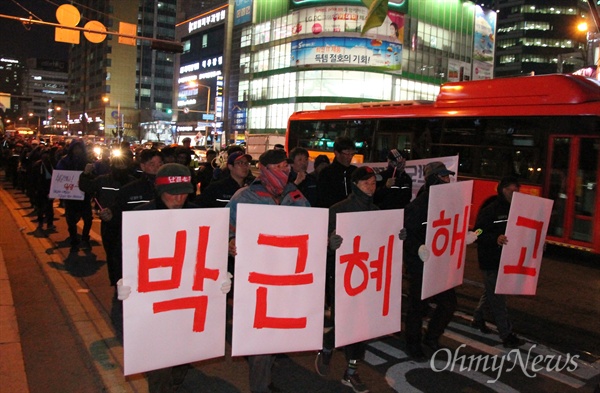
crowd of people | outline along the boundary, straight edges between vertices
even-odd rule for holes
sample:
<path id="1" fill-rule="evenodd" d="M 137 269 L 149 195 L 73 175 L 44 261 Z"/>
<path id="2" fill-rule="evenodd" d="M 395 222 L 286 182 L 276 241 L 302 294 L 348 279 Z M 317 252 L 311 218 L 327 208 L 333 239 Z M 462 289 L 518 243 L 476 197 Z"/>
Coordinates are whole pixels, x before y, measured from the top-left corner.
<path id="1" fill-rule="evenodd" d="M 432 162 L 425 167 L 425 186 L 412 202 L 412 180 L 405 171 L 406 154 L 395 149 L 389 151 L 386 168 L 378 174 L 368 166 L 357 167 L 351 163 L 356 152 L 354 141 L 346 137 L 335 139 L 332 162 L 326 154 L 315 158 L 312 172 L 308 172 L 309 152 L 301 147 L 294 148 L 287 154 L 281 145 L 267 151 L 259 157 L 256 171 L 252 171 L 253 159 L 241 146 L 234 145 L 219 154 L 213 150 L 207 150 L 206 162 L 195 165 L 194 152 L 188 145 L 133 150 L 127 143 L 103 150 L 99 156 L 88 146 L 76 139 L 68 144 L 61 142 L 49 145 L 17 137 L 5 137 L 1 141 L 2 152 L 0 165 L 5 168 L 6 180 L 26 194 L 37 215 L 37 231 L 56 231 L 53 200 L 48 196 L 54 169 L 80 171 L 79 187 L 85 196 L 83 200 L 61 200 L 68 229 L 71 254 L 90 249 L 90 232 L 94 211 L 101 221 L 101 233 L 110 284 L 116 287 L 115 296 L 122 300 L 128 297 L 128 288 L 122 286 L 121 226 L 123 212 L 137 210 L 230 207 L 230 236 L 228 270 L 234 272 L 235 250 L 236 207 L 240 203 L 318 207 L 329 209 L 328 246 L 323 349 L 315 357 L 315 370 L 321 376 L 327 375 L 334 350 L 334 325 L 335 251 L 344 241 L 336 232 L 336 213 L 392 209 L 405 209 L 405 229 L 399 234 L 404 243 L 405 275 L 408 281 L 408 305 L 405 334 L 407 352 L 416 362 L 428 359 L 423 346 L 435 351 L 441 347 L 439 340 L 454 314 L 457 302 L 454 288 L 428 299 L 420 299 L 424 263 L 428 258 L 428 249 L 424 248 L 429 188 L 433 185 L 448 183 L 451 173 L 442 162 Z M 493 289 L 497 275 L 501 247 L 508 242 L 504 232 L 512 194 L 519 189 L 518 178 L 506 178 L 499 183 L 497 199 L 480 211 L 476 226 L 484 229 L 480 238 L 470 232 L 469 242 L 478 241 L 479 261 L 485 283 L 485 291 L 475 312 L 472 326 L 489 334 L 484 311 L 489 308 L 505 347 L 514 349 L 523 343 L 512 331 L 504 297 L 494 294 Z M 279 391 L 271 382 L 272 355 L 248 356 L 251 392 L 258 393 Z M 347 365 L 341 381 L 358 393 L 369 392 L 358 373 L 358 366 L 364 355 L 364 342 L 344 347 Z M 186 365 L 148 373 L 150 392 L 173 391 L 185 376 Z M 431 302 L 437 305 L 423 334 L 423 320 L 431 308 Z M 222 289 L 225 294 L 231 287 L 231 280 L 225 279 Z M 83 230 L 79 235 L 77 224 L 83 219 Z"/>

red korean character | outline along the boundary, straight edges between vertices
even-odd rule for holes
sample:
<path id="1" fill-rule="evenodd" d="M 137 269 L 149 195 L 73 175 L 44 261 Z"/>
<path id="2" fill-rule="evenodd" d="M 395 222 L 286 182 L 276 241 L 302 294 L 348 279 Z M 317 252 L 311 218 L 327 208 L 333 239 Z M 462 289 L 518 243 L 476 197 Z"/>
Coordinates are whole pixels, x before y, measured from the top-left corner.
<path id="1" fill-rule="evenodd" d="M 150 239 L 149 235 L 143 235 L 138 238 L 139 257 L 138 270 L 138 289 L 139 293 L 174 289 L 180 286 L 186 246 L 186 231 L 179 231 L 176 233 L 174 257 L 152 258 L 149 257 L 149 251 Z M 169 266 L 172 270 L 170 279 L 155 281 L 150 281 L 150 270 L 158 268 L 168 268 Z"/>
<path id="2" fill-rule="evenodd" d="M 538 254 L 542 232 L 544 222 L 531 219 L 525 217 L 519 216 L 516 221 L 516 225 L 528 228 L 535 230 L 535 241 L 532 258 L 536 260 Z M 534 267 L 524 267 L 527 253 L 527 247 L 522 247 L 518 263 L 517 265 L 504 265 L 504 274 L 520 274 L 530 276 L 536 276 L 537 271 Z M 531 258 L 528 258 L 528 263 Z"/>
<path id="3" fill-rule="evenodd" d="M 191 297 L 175 299 L 153 303 L 153 312 L 155 313 L 186 309 L 193 309 L 194 313 L 193 332 L 203 332 L 205 327 L 206 316 L 208 300 L 208 296 L 198 296 L 194 297 Z"/>
<path id="4" fill-rule="evenodd" d="M 384 295 L 382 315 L 385 316 L 389 314 L 389 303 L 391 283 L 392 263 L 394 236 L 390 235 L 387 246 L 387 258 L 385 255 L 385 246 L 379 247 L 378 258 L 369 262 L 369 267 L 373 270 L 370 274 L 365 262 L 369 257 L 369 253 L 360 251 L 360 236 L 355 236 L 353 244 L 353 253 L 340 256 L 340 263 L 348 263 L 344 275 L 344 286 L 346 293 L 350 296 L 356 296 L 368 288 L 368 278 L 376 279 L 376 291 L 381 291 L 384 280 L 384 272 L 386 273 L 385 278 Z M 363 279 L 357 287 L 352 287 L 351 280 L 354 267 L 358 267 L 362 273 Z"/>
<path id="5" fill-rule="evenodd" d="M 432 251 L 434 255 L 439 257 L 446 252 L 450 239 L 450 232 L 447 227 L 453 222 L 450 218 L 444 218 L 446 210 L 441 210 L 439 219 L 432 221 L 432 228 L 439 228 L 434 234 L 432 242 Z M 455 214 L 454 218 L 452 234 L 452 241 L 450 251 L 450 255 L 454 255 L 458 242 L 459 253 L 458 258 L 457 269 L 460 269 L 462 264 L 465 238 L 467 231 L 469 207 L 467 204 L 464 209 L 462 226 L 459 224 L 461 214 Z M 438 240 L 442 237 L 442 246 L 438 248 Z"/>
<path id="6" fill-rule="evenodd" d="M 308 255 L 308 235 L 282 236 L 259 234 L 257 243 L 260 245 L 285 248 L 295 248 L 298 250 L 294 274 L 288 275 L 275 275 L 253 272 L 249 273 L 249 282 L 257 284 L 276 286 L 307 285 L 313 283 L 314 278 L 312 273 L 300 274 L 305 271 Z M 254 321 L 254 328 L 301 329 L 305 328 L 307 324 L 307 317 L 295 318 L 288 318 L 272 317 L 267 315 L 267 295 L 268 291 L 266 287 L 262 286 L 256 290 L 257 296 L 256 307 Z"/>

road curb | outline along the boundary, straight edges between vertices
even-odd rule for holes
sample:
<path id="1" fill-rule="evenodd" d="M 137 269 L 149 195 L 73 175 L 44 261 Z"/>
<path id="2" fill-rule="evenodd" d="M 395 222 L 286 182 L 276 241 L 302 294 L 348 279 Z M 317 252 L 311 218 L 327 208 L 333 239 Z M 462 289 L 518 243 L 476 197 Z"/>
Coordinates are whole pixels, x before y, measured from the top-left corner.
<path id="1" fill-rule="evenodd" d="M 148 392 L 145 380 L 141 375 L 125 378 L 123 374 L 123 346 L 117 342 L 112 328 L 106 321 L 98 310 L 92 299 L 88 296 L 89 288 L 82 287 L 80 280 L 68 274 L 66 270 L 55 269 L 50 265 L 63 265 L 63 255 L 46 250 L 55 250 L 55 245 L 50 239 L 27 236 L 23 235 L 44 275 L 50 284 L 52 289 L 72 323 L 105 387 L 108 393 Z M 26 218 L 16 213 L 20 207 L 18 203 L 4 188 L 0 188 L 0 196 L 22 233 L 35 230 L 35 225 Z M 91 234 L 91 238 L 98 239 L 97 234 Z M 44 261 L 41 261 L 38 255 L 44 255 Z"/>

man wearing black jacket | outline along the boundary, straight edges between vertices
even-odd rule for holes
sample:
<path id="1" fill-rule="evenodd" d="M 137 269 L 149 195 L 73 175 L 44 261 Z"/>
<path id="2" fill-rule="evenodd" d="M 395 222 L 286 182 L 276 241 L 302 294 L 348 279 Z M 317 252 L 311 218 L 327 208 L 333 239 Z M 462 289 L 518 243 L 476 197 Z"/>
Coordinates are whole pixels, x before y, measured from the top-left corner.
<path id="1" fill-rule="evenodd" d="M 492 315 L 497 327 L 499 335 L 505 348 L 515 348 L 525 343 L 512 332 L 512 325 L 509 320 L 505 296 L 494 293 L 495 289 L 503 246 L 509 242 L 505 234 L 513 193 L 519 191 L 520 185 L 516 177 L 504 177 L 500 182 L 497 188 L 497 198 L 479 212 L 475 226 L 481 233 L 478 237 L 477 244 L 479 266 L 483 276 L 484 286 L 484 292 L 475 311 L 472 326 L 479 329 L 484 333 L 489 333 L 490 329 L 485 325 L 484 312 L 487 307 Z"/>
<path id="2" fill-rule="evenodd" d="M 354 142 L 349 137 L 337 137 L 334 143 L 334 153 L 335 157 L 332 163 L 322 170 L 318 178 L 317 188 L 318 196 L 318 207 L 322 207 L 329 208 L 334 204 L 346 198 L 352 191 L 351 185 L 352 183 L 351 178 L 352 174 L 357 167 L 351 164 L 353 156 L 357 153 Z"/>

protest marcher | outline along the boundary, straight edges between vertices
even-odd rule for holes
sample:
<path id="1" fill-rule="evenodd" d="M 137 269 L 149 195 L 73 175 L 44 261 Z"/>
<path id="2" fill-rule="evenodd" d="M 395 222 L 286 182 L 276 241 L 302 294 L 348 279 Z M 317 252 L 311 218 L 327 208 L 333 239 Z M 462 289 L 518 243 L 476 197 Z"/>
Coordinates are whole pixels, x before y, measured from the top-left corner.
<path id="1" fill-rule="evenodd" d="M 188 196 L 191 192 L 193 187 L 190 181 L 189 169 L 183 165 L 175 163 L 170 163 L 162 166 L 158 171 L 155 178 L 155 185 L 156 196 L 150 201 L 135 208 L 136 211 L 143 210 L 180 209 L 197 208 L 197 206 L 187 201 Z M 149 393 L 164 393 L 176 391 L 183 382 L 189 368 L 189 363 L 146 372 Z M 119 300 L 124 300 L 128 298 L 131 292 L 131 287 L 122 285 L 122 280 L 120 280 L 117 286 Z M 228 273 L 221 285 L 221 293 L 226 294 L 231 290 L 231 274 Z"/>
<path id="2" fill-rule="evenodd" d="M 381 179 L 378 183 L 377 189 L 374 196 L 374 202 L 381 210 L 394 209 L 402 209 L 409 203 L 412 198 L 412 179 L 405 171 L 406 158 L 396 149 L 391 149 L 387 158 L 388 165 L 385 171 L 380 173 Z"/>
<path id="3" fill-rule="evenodd" d="M 246 185 L 250 174 L 251 156 L 238 151 L 229 155 L 227 160 L 228 172 L 228 176 L 223 179 L 213 182 L 197 197 L 196 202 L 200 207 L 225 207 L 237 190 Z"/>
<path id="4" fill-rule="evenodd" d="M 210 184 L 212 180 L 213 176 L 214 167 L 213 165 L 217 156 L 216 150 L 211 149 L 206 150 L 206 161 L 199 164 L 198 170 L 197 171 L 198 181 L 200 184 L 200 193 L 204 192 Z"/>
<path id="5" fill-rule="evenodd" d="M 54 219 L 54 208 L 53 203 L 54 199 L 49 197 L 51 185 L 52 173 L 56 164 L 55 157 L 56 147 L 42 149 L 41 158 L 32 165 L 32 175 L 35 174 L 36 201 L 38 224 L 38 230 L 43 230 L 43 225 L 46 221 L 47 230 L 55 230 Z"/>
<path id="6" fill-rule="evenodd" d="M 136 207 L 148 202 L 154 198 L 155 194 L 155 186 L 154 186 L 156 174 L 163 162 L 160 151 L 153 149 L 143 149 L 139 155 L 139 163 L 142 174 L 140 178 L 121 187 L 117 193 L 115 202 L 107 206 L 103 205 L 98 214 L 103 223 L 110 222 L 110 227 L 116 229 L 115 239 L 118 239 L 118 243 L 117 250 L 121 250 L 122 230 L 121 232 L 122 212 L 132 210 Z M 120 251 L 113 254 L 118 261 L 114 261 L 116 266 L 121 266 L 122 255 Z M 113 271 L 117 275 L 116 280 L 120 279 L 122 274 L 121 270 Z"/>
<path id="7" fill-rule="evenodd" d="M 80 248 L 86 250 L 91 249 L 89 234 L 92 226 L 92 211 L 90 199 L 90 195 L 86 193 L 83 200 L 64 200 L 65 214 L 66 220 L 68 227 L 71 249 L 69 250 L 73 253 L 77 252 Z M 84 144 L 79 141 L 72 141 L 68 147 L 66 156 L 61 159 L 57 164 L 56 169 L 60 170 L 83 171 L 87 163 L 87 156 Z M 78 237 L 77 224 L 80 219 L 83 219 L 84 224 L 80 241 Z"/>
<path id="8" fill-rule="evenodd" d="M 296 147 L 289 153 L 289 159 L 291 166 L 289 181 L 294 183 L 296 186 L 308 200 L 311 206 L 317 206 L 318 199 L 317 190 L 317 179 L 311 174 L 307 173 L 309 156 L 308 150 L 301 147 Z"/>
<path id="9" fill-rule="evenodd" d="M 491 330 L 486 326 L 485 317 L 485 311 L 490 311 L 497 328 L 499 337 L 503 342 L 503 346 L 507 348 L 516 348 L 525 343 L 512 332 L 512 325 L 509 319 L 505 296 L 494 293 L 499 270 L 502 247 L 509 242 L 505 234 L 510 207 L 514 192 L 518 192 L 520 188 L 518 178 L 510 176 L 502 178 L 498 185 L 496 199 L 480 211 L 477 217 L 475 227 L 480 233 L 477 240 L 478 263 L 483 276 L 484 290 L 474 314 L 471 325 L 487 335 Z"/>
<path id="10" fill-rule="evenodd" d="M 353 156 L 357 153 L 354 142 L 349 137 L 338 137 L 334 142 L 334 159 L 332 163 L 321 171 L 318 178 L 318 184 L 317 188 L 319 200 L 318 206 L 328 208 L 334 204 L 346 198 L 351 192 L 351 177 L 352 173 L 357 167 L 351 164 Z"/>
<path id="11" fill-rule="evenodd" d="M 335 204 L 329 208 L 329 219 L 328 232 L 329 236 L 326 275 L 326 301 L 330 306 L 330 315 L 325 324 L 323 350 L 318 353 L 315 362 L 315 367 L 318 374 L 325 377 L 329 372 L 329 367 L 334 348 L 335 334 L 333 329 L 335 314 L 335 250 L 341 246 L 343 239 L 335 233 L 336 227 L 336 215 L 340 213 L 380 210 L 373 202 L 373 196 L 376 189 L 376 175 L 372 168 L 364 166 L 355 170 L 352 175 L 352 193 L 345 199 Z M 360 393 L 368 392 L 357 371 L 358 363 L 364 358 L 365 345 L 362 341 L 344 347 L 347 366 L 341 381 L 344 385 L 351 387 L 355 392 Z M 352 330 L 353 326 L 344 326 L 340 328 Z M 360 323 L 360 317 L 357 316 L 357 323 Z"/>
<path id="12" fill-rule="evenodd" d="M 237 205 L 241 203 L 271 205 L 302 206 L 306 207 L 310 206 L 308 201 L 294 185 L 288 182 L 289 172 L 289 164 L 284 150 L 274 149 L 264 152 L 259 158 L 259 177 L 247 187 L 242 188 L 236 192 L 227 206 L 230 208 L 230 235 L 229 252 L 231 256 L 236 254 L 235 244 L 237 211 Z M 277 390 L 272 387 L 272 368 L 275 356 L 270 354 L 248 356 L 250 390 L 254 393 L 267 393 Z"/>
<path id="13" fill-rule="evenodd" d="M 408 290 L 407 309 L 405 327 L 405 337 L 408 353 L 414 360 L 421 361 L 427 360 L 421 342 L 434 351 L 440 348 L 438 340 L 451 320 L 457 305 L 456 293 L 453 288 L 433 296 L 427 299 L 421 300 L 421 296 L 423 280 L 423 262 L 427 260 L 429 252 L 425 246 L 430 186 L 451 182 L 449 176 L 456 174 L 447 169 L 442 162 L 436 161 L 426 165 L 424 170 L 425 182 L 425 188 L 418 197 L 405 207 L 405 219 L 406 239 L 403 250 L 403 259 L 409 285 Z M 428 323 L 424 338 L 422 342 L 422 328 L 423 320 L 427 313 L 430 302 L 436 304 L 435 310 Z"/>
<path id="14" fill-rule="evenodd" d="M 108 208 L 116 203 L 118 193 L 123 186 L 137 180 L 130 174 L 131 160 L 128 155 L 116 155 L 110 158 L 109 169 L 108 173 L 101 175 L 96 175 L 94 164 L 87 164 L 84 171 L 79 178 L 79 186 L 81 190 L 91 195 L 100 210 L 99 215 L 101 219 L 101 237 L 106 256 L 107 267 L 110 285 L 115 286 L 122 273 L 121 254 L 120 221 L 116 220 L 105 220 L 101 217 L 107 217 L 102 212 L 103 209 Z"/>
<path id="15" fill-rule="evenodd" d="M 310 173 L 318 180 L 320 172 L 325 168 L 330 165 L 330 161 L 328 156 L 324 154 L 321 154 L 316 157 L 313 164 L 313 172 Z"/>

